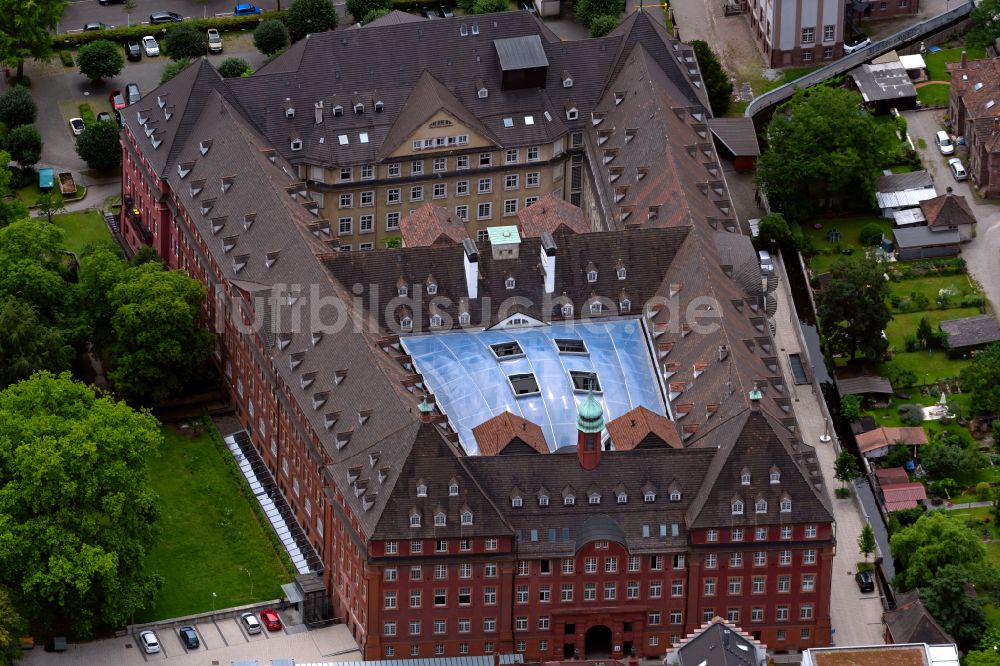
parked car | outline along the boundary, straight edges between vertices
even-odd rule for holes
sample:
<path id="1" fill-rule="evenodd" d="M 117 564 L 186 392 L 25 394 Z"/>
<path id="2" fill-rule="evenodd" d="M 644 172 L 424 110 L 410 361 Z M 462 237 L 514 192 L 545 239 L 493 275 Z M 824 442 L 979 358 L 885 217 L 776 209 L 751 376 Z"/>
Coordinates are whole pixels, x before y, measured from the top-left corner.
<path id="1" fill-rule="evenodd" d="M 111 113 L 104 111 L 98 113 L 97 117 L 97 121 L 111 121 L 112 119 Z"/>
<path id="2" fill-rule="evenodd" d="M 101 22 L 89 22 L 84 25 L 83 31 L 92 31 L 109 30 L 114 28 L 115 26 L 106 24 Z"/>
<path id="3" fill-rule="evenodd" d="M 124 48 L 127 59 L 131 61 L 140 61 L 142 52 L 139 40 L 133 38 L 125 41 Z"/>
<path id="4" fill-rule="evenodd" d="M 196 649 L 201 645 L 197 634 L 193 627 L 189 626 L 181 626 L 178 631 L 181 641 L 187 649 Z"/>
<path id="5" fill-rule="evenodd" d="M 948 163 L 951 170 L 956 181 L 962 181 L 967 180 L 968 176 L 964 166 L 959 158 L 955 157 L 948 160 Z"/>
<path id="6" fill-rule="evenodd" d="M 173 11 L 161 11 L 150 14 L 149 21 L 150 25 L 155 25 L 183 21 L 183 16 Z"/>
<path id="7" fill-rule="evenodd" d="M 68 121 L 72 132 L 76 137 L 83 133 L 85 126 L 84 121 L 80 118 L 72 118 Z"/>
<path id="8" fill-rule="evenodd" d="M 232 15 L 237 16 L 256 15 L 262 12 L 260 8 L 252 4 L 246 3 L 236 4 Z"/>
<path id="9" fill-rule="evenodd" d="M 119 111 L 127 106 L 124 98 L 120 90 L 112 90 L 109 94 L 109 103 L 111 104 L 114 111 Z"/>
<path id="10" fill-rule="evenodd" d="M 256 616 L 250 612 L 246 612 L 240 615 L 240 620 L 248 634 L 257 634 L 261 632 L 261 625 Z"/>
<path id="11" fill-rule="evenodd" d="M 275 610 L 268 608 L 261 610 L 260 615 L 264 625 L 269 631 L 278 631 L 282 629 L 282 624 L 280 618 Z"/>
<path id="12" fill-rule="evenodd" d="M 845 40 L 843 49 L 845 56 L 865 48 L 871 45 L 871 40 L 865 33 L 857 33 L 852 37 L 846 40 Z"/>
<path id="13" fill-rule="evenodd" d="M 868 572 L 859 572 L 855 575 L 855 579 L 860 591 L 863 593 L 873 592 L 875 588 L 873 576 Z"/>
<path id="14" fill-rule="evenodd" d="M 207 39 L 208 49 L 210 53 L 221 53 L 223 49 L 223 44 L 221 38 L 217 29 L 213 28 L 209 28 L 207 31 Z"/>
<path id="15" fill-rule="evenodd" d="M 443 5 L 438 8 L 438 13 L 441 18 L 451 18 L 455 16 L 451 7 L 447 5 Z"/>
<path id="16" fill-rule="evenodd" d="M 761 272 L 764 274 L 768 274 L 773 273 L 774 267 L 772 259 L 768 251 L 764 250 L 759 250 L 759 260 Z"/>
<path id="17" fill-rule="evenodd" d="M 438 18 L 437 13 L 432 9 L 428 7 L 424 7 L 419 11 L 423 17 L 427 19 L 434 19 Z"/>
<path id="18" fill-rule="evenodd" d="M 140 633 L 139 638 L 145 653 L 151 654 L 160 652 L 160 646 L 156 634 L 152 631 L 148 630 Z"/>
<path id="19" fill-rule="evenodd" d="M 935 142 L 940 151 L 943 155 L 950 155 L 954 153 L 954 145 L 946 131 L 941 130 L 936 133 Z"/>
<path id="20" fill-rule="evenodd" d="M 147 57 L 152 57 L 159 56 L 160 52 L 158 44 L 153 36 L 146 36 L 142 38 L 142 47 L 144 52 Z"/>
<path id="21" fill-rule="evenodd" d="M 105 6 L 113 4 L 124 4 L 125 0 L 98 0 L 100 5 Z"/>
<path id="22" fill-rule="evenodd" d="M 537 14 L 537 10 L 534 4 L 533 0 L 519 0 L 518 6 L 520 10 L 525 10 L 532 14 Z"/>
<path id="23" fill-rule="evenodd" d="M 133 83 L 126 84 L 125 97 L 128 105 L 136 104 L 141 98 L 141 93 L 137 84 Z"/>

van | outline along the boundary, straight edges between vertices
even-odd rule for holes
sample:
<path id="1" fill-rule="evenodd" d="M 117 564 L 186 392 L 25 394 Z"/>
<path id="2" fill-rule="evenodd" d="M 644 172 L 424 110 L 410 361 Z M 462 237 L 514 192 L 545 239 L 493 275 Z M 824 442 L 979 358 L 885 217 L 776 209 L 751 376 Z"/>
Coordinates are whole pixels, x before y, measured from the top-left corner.
<path id="1" fill-rule="evenodd" d="M 774 266 L 769 252 L 765 250 L 759 250 L 759 261 L 762 274 L 769 274 L 774 272 Z"/>

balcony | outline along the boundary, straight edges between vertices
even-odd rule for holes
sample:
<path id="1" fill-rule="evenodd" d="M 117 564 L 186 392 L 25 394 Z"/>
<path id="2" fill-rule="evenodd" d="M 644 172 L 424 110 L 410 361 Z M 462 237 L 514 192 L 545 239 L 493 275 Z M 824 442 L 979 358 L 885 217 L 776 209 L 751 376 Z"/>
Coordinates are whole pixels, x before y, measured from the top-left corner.
<path id="1" fill-rule="evenodd" d="M 135 205 L 131 197 L 125 196 L 123 199 L 122 211 L 142 241 L 149 246 L 153 241 L 153 235 L 150 229 L 144 224 L 141 212 Z"/>

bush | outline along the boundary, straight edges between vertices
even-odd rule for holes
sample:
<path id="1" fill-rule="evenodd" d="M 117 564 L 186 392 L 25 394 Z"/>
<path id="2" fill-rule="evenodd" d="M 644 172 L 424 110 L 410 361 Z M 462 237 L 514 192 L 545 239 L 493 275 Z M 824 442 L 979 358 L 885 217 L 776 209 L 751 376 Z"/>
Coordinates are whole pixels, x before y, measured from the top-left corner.
<path id="1" fill-rule="evenodd" d="M 875 223 L 871 223 L 864 226 L 860 233 L 860 240 L 862 245 L 867 246 L 875 246 L 881 243 L 884 233 L 882 227 Z"/>
<path id="2" fill-rule="evenodd" d="M 916 310 L 924 310 L 928 309 L 929 304 L 929 300 L 927 296 L 922 293 L 915 293 L 911 293 L 911 300 Z"/>
<path id="3" fill-rule="evenodd" d="M 381 9 L 392 10 L 393 6 L 392 0 L 347 0 L 346 5 L 347 10 L 356 21 L 363 21 L 364 17 L 370 13 Z"/>
<path id="4" fill-rule="evenodd" d="M 67 50 L 59 50 L 59 57 L 62 63 L 66 67 L 73 67 L 75 63 L 71 52 Z"/>
<path id="5" fill-rule="evenodd" d="M 361 21 L 362 25 L 366 25 L 377 19 L 387 15 L 390 13 L 390 10 L 382 9 L 375 9 L 366 14 Z"/>
<path id="6" fill-rule="evenodd" d="M 163 41 L 164 53 L 174 60 L 189 59 L 199 57 L 207 53 L 207 37 L 206 32 L 196 27 L 192 23 L 183 22 L 168 28 Z"/>
<path id="7" fill-rule="evenodd" d="M 218 68 L 219 75 L 225 78 L 237 78 L 242 76 L 247 73 L 252 71 L 249 63 L 241 58 L 233 57 L 228 57 L 221 62 Z"/>
<path id="8" fill-rule="evenodd" d="M 619 16 L 625 9 L 625 0 L 578 0 L 576 7 L 576 15 L 580 22 L 589 29 L 593 20 L 600 16 Z"/>
<path id="9" fill-rule="evenodd" d="M 37 115 L 37 107 L 29 91 L 24 86 L 14 85 L 0 97 L 0 120 L 10 129 L 22 125 L 29 125 L 33 123 Z"/>
<path id="10" fill-rule="evenodd" d="M 473 7 L 473 14 L 482 14 L 503 12 L 508 10 L 509 6 L 507 0 L 475 0 Z"/>
<path id="11" fill-rule="evenodd" d="M 852 423 L 860 419 L 861 399 L 859 395 L 846 395 L 841 398 L 841 414 L 845 420 Z"/>
<path id="12" fill-rule="evenodd" d="M 262 53 L 267 56 L 271 56 L 285 48 L 289 45 L 289 34 L 287 29 L 281 21 L 277 20 L 268 20 L 263 22 L 254 30 L 253 37 L 255 47 Z"/>
<path id="13" fill-rule="evenodd" d="M 80 32 L 55 35 L 53 39 L 53 48 L 58 49 L 72 48 L 95 41 L 107 39 L 116 42 L 121 42 L 128 38 L 140 39 L 144 36 L 154 33 L 155 29 L 147 24 L 128 27 L 120 27 L 109 30 Z M 195 26 L 198 30 L 203 32 L 212 26 L 221 32 L 242 30 L 254 27 L 264 20 L 282 18 L 282 12 L 267 12 L 259 15 L 248 16 L 194 19 L 185 20 L 183 24 Z"/>
<path id="14" fill-rule="evenodd" d="M 911 426 L 918 426 L 922 424 L 923 420 L 923 413 L 921 405 L 911 404 L 903 404 L 898 407 L 897 412 L 899 414 L 900 420 L 904 425 Z"/>
<path id="15" fill-rule="evenodd" d="M 121 148 L 119 142 L 118 125 L 113 121 L 100 121 L 86 127 L 84 131 L 76 140 L 76 152 L 91 168 L 105 170 L 120 166 L 121 158 Z"/>
<path id="16" fill-rule="evenodd" d="M 852 493 L 850 489 L 846 487 L 839 487 L 835 489 L 835 497 L 838 499 L 846 499 L 851 497 Z"/>
<path id="17" fill-rule="evenodd" d="M 338 24 L 338 16 L 331 0 L 294 0 L 285 17 L 285 22 L 292 42 L 298 41 L 310 33 L 317 33 L 335 29 Z"/>
<path id="18" fill-rule="evenodd" d="M 31 168 L 40 160 L 42 149 L 42 139 L 39 133 L 33 125 L 21 125 L 10 131 L 5 142 L 5 148 L 12 158 L 23 168 Z"/>
<path id="19" fill-rule="evenodd" d="M 124 67 L 124 59 L 121 48 L 114 43 L 105 39 L 101 39 L 90 43 L 80 48 L 77 57 L 77 61 L 80 71 L 93 82 L 99 82 L 105 78 L 110 78 L 118 75 Z"/>
<path id="20" fill-rule="evenodd" d="M 97 121 L 93 109 L 89 103 L 84 102 L 78 105 L 78 111 L 82 120 L 83 120 L 85 124 L 90 124 Z"/>
<path id="21" fill-rule="evenodd" d="M 907 369 L 895 369 L 891 371 L 892 383 L 896 388 L 907 388 L 915 386 L 918 380 L 916 373 Z"/>
<path id="22" fill-rule="evenodd" d="M 604 36 L 616 28 L 619 24 L 619 20 L 617 16 L 607 15 L 602 15 L 594 18 L 591 22 L 588 35 L 592 38 L 598 38 Z"/>
<path id="23" fill-rule="evenodd" d="M 895 119 L 896 126 L 900 133 L 901 137 L 905 138 L 907 134 L 907 122 L 905 118 L 901 115 L 897 115 Z"/>
<path id="24" fill-rule="evenodd" d="M 982 296 L 974 294 L 963 296 L 960 302 L 960 307 L 982 307 L 984 303 L 984 300 Z"/>
<path id="25" fill-rule="evenodd" d="M 975 488 L 976 497 L 978 501 L 983 502 L 990 501 L 992 494 L 990 484 L 984 481 L 977 484 Z"/>
<path id="26" fill-rule="evenodd" d="M 160 79 L 160 84 L 165 83 L 185 69 L 190 64 L 190 60 L 186 58 L 180 59 L 170 63 L 165 67 Z"/>
<path id="27" fill-rule="evenodd" d="M 904 336 L 904 346 L 906 352 L 913 352 L 917 350 L 917 346 L 918 340 L 917 336 L 912 334 L 908 334 Z"/>

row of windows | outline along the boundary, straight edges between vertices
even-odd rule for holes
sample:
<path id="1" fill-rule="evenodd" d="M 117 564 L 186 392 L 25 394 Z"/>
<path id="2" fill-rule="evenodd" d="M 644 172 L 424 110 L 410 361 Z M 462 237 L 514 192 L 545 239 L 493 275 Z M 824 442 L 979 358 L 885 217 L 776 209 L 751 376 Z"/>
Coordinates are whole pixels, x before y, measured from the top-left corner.
<path id="1" fill-rule="evenodd" d="M 738 568 L 743 567 L 744 553 L 740 552 L 729 553 L 729 568 Z M 766 551 L 756 551 L 753 555 L 753 567 L 766 567 L 768 559 Z M 806 565 L 812 565 L 816 563 L 817 553 L 815 549 L 802 550 L 802 563 Z M 714 569 L 718 568 L 720 556 L 716 553 L 707 553 L 704 560 L 706 569 Z M 780 550 L 778 554 L 778 564 L 782 566 L 789 566 L 792 562 L 792 550 Z"/>
<path id="2" fill-rule="evenodd" d="M 423 541 L 419 540 L 411 540 L 409 543 L 409 552 L 413 554 L 423 553 Z M 397 554 L 399 551 L 399 544 L 396 540 L 385 541 L 385 554 Z M 484 546 L 486 551 L 495 551 L 498 547 L 498 542 L 497 538 L 488 538 L 484 540 Z M 447 552 L 448 547 L 451 542 L 445 539 L 438 539 L 435 543 L 436 552 Z M 472 549 L 472 541 L 469 539 L 458 539 L 459 550 L 464 551 L 468 551 Z M 420 567 L 414 567 L 416 570 Z"/>
<path id="3" fill-rule="evenodd" d="M 730 529 L 730 542 L 742 542 L 745 536 L 750 530 L 740 527 Z M 764 541 L 768 539 L 769 531 L 769 527 L 757 527 L 752 529 L 755 541 Z M 794 530 L 791 525 L 780 526 L 779 535 L 781 540 L 786 540 L 793 539 Z M 817 537 L 818 530 L 816 524 L 809 524 L 804 527 L 803 534 L 805 539 L 812 539 Z M 706 540 L 709 542 L 718 542 L 720 534 L 719 529 L 711 529 L 706 531 Z"/>
<path id="4" fill-rule="evenodd" d="M 801 29 L 801 44 L 813 44 L 815 41 L 815 32 L 817 30 L 813 27 L 809 27 Z M 823 42 L 829 42 L 834 41 L 835 33 L 835 25 L 829 24 L 823 26 Z"/>
<path id="5" fill-rule="evenodd" d="M 755 594 L 767 594 L 767 576 L 754 576 L 751 580 L 750 593 Z M 726 591 L 730 595 L 743 595 L 743 577 L 731 577 L 726 581 L 727 585 Z M 779 593 L 790 593 L 792 589 L 792 578 L 789 574 L 776 577 L 775 591 Z M 800 581 L 800 592 L 815 592 L 815 574 L 802 574 Z M 715 596 L 717 592 L 717 578 L 708 578 L 703 580 L 703 596 Z"/>
<path id="6" fill-rule="evenodd" d="M 339 182 L 354 182 L 356 173 L 355 168 L 350 166 L 341 166 L 337 172 Z M 507 149 L 504 154 L 504 165 L 514 165 L 521 163 L 521 149 Z M 358 179 L 363 181 L 375 179 L 375 165 L 363 165 L 357 168 Z M 441 173 L 449 171 L 449 157 L 439 157 L 432 160 L 432 173 Z M 313 165 L 309 167 L 309 179 L 318 182 L 326 182 L 325 167 Z M 426 160 L 412 160 L 409 164 L 409 174 L 416 176 L 425 174 Z M 526 162 L 535 162 L 540 160 L 540 147 L 528 147 L 525 152 Z M 470 155 L 462 155 L 455 158 L 454 169 L 461 170 L 468 169 L 470 164 Z M 392 177 L 401 177 L 403 170 L 403 163 L 395 163 L 387 165 L 387 176 Z M 492 166 L 492 153 L 485 152 L 478 155 L 477 162 L 480 167 Z M 467 135 L 464 142 L 454 142 L 460 145 L 467 143 Z M 418 141 L 414 141 L 415 148 Z M 452 139 L 457 137 L 447 137 Z"/>
<path id="7" fill-rule="evenodd" d="M 731 511 L 732 515 L 744 515 L 745 503 L 742 498 L 734 498 L 731 503 Z M 766 514 L 768 509 L 768 503 L 766 499 L 762 498 L 758 498 L 754 503 L 754 510 L 756 514 Z M 791 513 L 792 505 L 791 497 L 785 496 L 780 499 L 779 507 L 781 513 Z"/>

